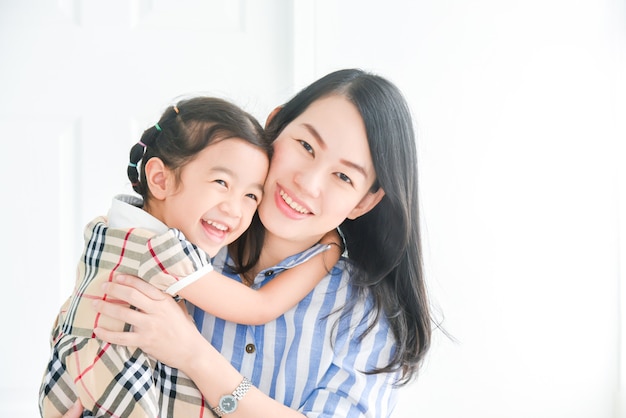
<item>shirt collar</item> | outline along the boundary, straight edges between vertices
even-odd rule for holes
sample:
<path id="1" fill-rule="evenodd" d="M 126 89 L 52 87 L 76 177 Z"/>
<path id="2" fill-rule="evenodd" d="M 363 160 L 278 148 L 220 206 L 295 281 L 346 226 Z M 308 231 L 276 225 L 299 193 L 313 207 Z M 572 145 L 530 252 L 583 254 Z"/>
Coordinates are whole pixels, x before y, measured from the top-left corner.
<path id="1" fill-rule="evenodd" d="M 329 249 L 331 245 L 318 243 L 308 249 L 302 252 L 286 258 L 275 266 L 260 271 L 255 278 L 254 284 L 260 283 L 268 277 L 272 276 L 281 271 L 293 268 L 307 261 L 313 257 Z M 337 228 L 340 238 L 343 243 L 343 247 L 346 248 L 344 235 L 340 228 Z M 347 249 L 343 252 L 342 257 L 348 259 L 348 254 Z"/>
<path id="2" fill-rule="evenodd" d="M 260 271 L 255 278 L 254 283 L 255 285 L 260 284 L 268 278 L 273 276 L 282 271 L 293 268 L 309 260 L 313 257 L 325 251 L 329 248 L 328 244 L 317 243 L 308 249 L 300 253 L 288 257 L 276 265 L 272 267 Z"/>
<path id="3" fill-rule="evenodd" d="M 143 200 L 138 197 L 130 195 L 118 195 L 113 198 L 109 212 L 107 216 L 109 227 L 114 228 L 131 228 L 138 227 L 150 230 L 156 233 L 165 233 L 169 228 L 162 222 L 142 209 L 143 204 Z"/>
<path id="4" fill-rule="evenodd" d="M 309 260 L 313 257 L 325 251 L 329 248 L 328 244 L 317 243 L 303 252 L 290 256 L 286 258 L 274 266 L 261 270 L 256 276 L 252 285 L 253 288 L 257 288 L 263 284 L 268 279 L 273 278 L 276 274 L 288 269 L 293 268 Z M 223 248 L 220 251 L 212 261 L 217 271 L 221 271 L 226 274 L 236 278 L 238 276 L 225 266 L 233 262 L 228 252 L 227 248 Z"/>

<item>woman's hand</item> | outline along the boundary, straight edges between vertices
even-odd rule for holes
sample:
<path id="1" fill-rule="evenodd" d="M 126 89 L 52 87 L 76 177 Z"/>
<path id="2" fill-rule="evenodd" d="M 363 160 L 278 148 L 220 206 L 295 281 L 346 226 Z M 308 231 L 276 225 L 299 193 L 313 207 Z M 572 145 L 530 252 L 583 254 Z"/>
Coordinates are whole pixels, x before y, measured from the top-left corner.
<path id="1" fill-rule="evenodd" d="M 106 284 L 106 291 L 113 301 L 94 301 L 94 307 L 102 314 L 131 324 L 134 328 L 129 332 L 114 332 L 100 328 L 94 330 L 98 338 L 111 343 L 138 347 L 167 365 L 179 369 L 189 376 L 206 398 L 210 405 L 216 405 L 222 394 L 228 393 L 241 382 L 242 376 L 197 330 L 186 310 L 182 310 L 172 297 L 136 277 L 119 275 L 112 282 Z M 237 412 L 240 416 L 259 416 L 259 411 L 263 411 L 263 416 L 304 417 L 299 413 L 268 397 L 253 386 L 246 395 L 246 401 L 239 405 Z M 138 308 L 135 310 L 115 302 L 115 298 Z M 81 415 L 72 415 L 68 413 L 62 418 L 76 418 Z"/>
<path id="2" fill-rule="evenodd" d="M 111 343 L 127 346 L 136 346 L 169 366 L 180 369 L 184 371 L 190 365 L 195 354 L 193 348 L 200 342 L 206 342 L 196 328 L 187 312 L 176 303 L 173 298 L 137 277 L 120 275 L 114 278 L 113 282 L 105 284 L 105 291 L 113 300 L 104 301 L 100 300 L 94 302 L 95 309 L 104 315 L 123 321 L 132 325 L 132 330 L 128 332 L 116 332 L 100 328 L 94 330 L 97 337 Z M 115 303 L 115 299 L 121 300 L 137 308 L 133 309 L 125 305 Z"/>

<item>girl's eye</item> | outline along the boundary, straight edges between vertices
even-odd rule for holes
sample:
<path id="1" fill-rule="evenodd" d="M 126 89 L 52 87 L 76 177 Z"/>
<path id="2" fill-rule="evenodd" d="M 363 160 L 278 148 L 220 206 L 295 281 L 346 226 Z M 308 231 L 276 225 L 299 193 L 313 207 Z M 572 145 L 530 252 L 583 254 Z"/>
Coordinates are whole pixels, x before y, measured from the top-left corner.
<path id="1" fill-rule="evenodd" d="M 306 151 L 312 154 L 314 154 L 314 151 L 310 144 L 303 140 L 298 140 L 298 141 Z"/>
<path id="2" fill-rule="evenodd" d="M 227 187 L 227 183 L 223 180 L 219 179 L 215 180 L 213 180 L 217 183 L 225 187 Z"/>
<path id="3" fill-rule="evenodd" d="M 246 198 L 247 197 L 255 201 L 258 201 L 259 200 L 258 196 L 252 193 L 248 194 L 246 194 Z"/>
<path id="4" fill-rule="evenodd" d="M 342 173 L 336 173 L 337 176 L 340 180 L 349 184 L 352 184 L 352 180 L 346 175 Z"/>

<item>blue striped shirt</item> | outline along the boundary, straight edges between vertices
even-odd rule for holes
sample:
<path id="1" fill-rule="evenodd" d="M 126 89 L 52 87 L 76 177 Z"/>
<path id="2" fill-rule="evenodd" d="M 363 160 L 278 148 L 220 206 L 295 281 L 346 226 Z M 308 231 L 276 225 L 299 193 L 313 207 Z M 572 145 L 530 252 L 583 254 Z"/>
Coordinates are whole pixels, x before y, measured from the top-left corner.
<path id="1" fill-rule="evenodd" d="M 395 347 L 395 340 L 385 319 L 378 321 L 370 333 L 361 341 L 358 337 L 371 321 L 371 300 L 367 298 L 358 302 L 349 315 L 341 316 L 335 311 L 357 296 L 350 284 L 346 259 L 341 259 L 328 275 L 298 305 L 275 320 L 260 326 L 240 325 L 217 318 L 193 306 L 189 308 L 199 330 L 236 368 L 264 393 L 309 417 L 389 417 L 397 400 L 396 391 L 391 385 L 400 377 L 396 372 L 368 375 L 362 372 L 387 365 Z M 274 267 L 261 271 L 257 276 L 252 287 L 258 288 L 281 272 L 302 263 L 323 250 L 324 246 L 318 244 L 299 254 L 289 257 Z M 215 270 L 240 281 L 239 277 L 223 267 L 230 261 L 224 248 L 213 260 Z"/>

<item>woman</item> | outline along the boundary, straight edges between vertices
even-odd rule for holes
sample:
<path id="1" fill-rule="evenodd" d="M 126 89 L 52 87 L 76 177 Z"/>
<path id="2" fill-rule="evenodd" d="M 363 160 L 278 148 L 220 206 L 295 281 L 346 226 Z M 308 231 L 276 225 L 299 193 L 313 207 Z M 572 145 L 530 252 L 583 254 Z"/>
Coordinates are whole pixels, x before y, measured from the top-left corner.
<path id="1" fill-rule="evenodd" d="M 190 306 L 196 327 L 176 306 L 171 299 L 132 277 L 121 277 L 106 289 L 108 293 L 137 307 L 139 312 L 101 301 L 95 306 L 101 313 L 133 324 L 133 332 L 117 333 L 97 328 L 96 336 L 112 343 L 138 346 L 165 363 L 189 375 L 218 415 L 237 417 L 372 417 L 389 416 L 395 406 L 397 387 L 413 379 L 430 343 L 431 321 L 422 270 L 418 210 L 416 147 L 410 112 L 398 88 L 383 78 L 357 70 L 340 70 L 319 79 L 269 116 L 266 132 L 273 139 L 274 153 L 258 214 L 264 228 L 257 224 L 227 251 L 222 251 L 214 261 L 215 269 L 257 288 L 284 270 L 304 262 L 322 249 L 318 242 L 325 233 L 338 227 L 345 241 L 346 253 L 314 290 L 292 310 L 276 320 L 261 326 L 246 326 L 225 322 Z"/>

